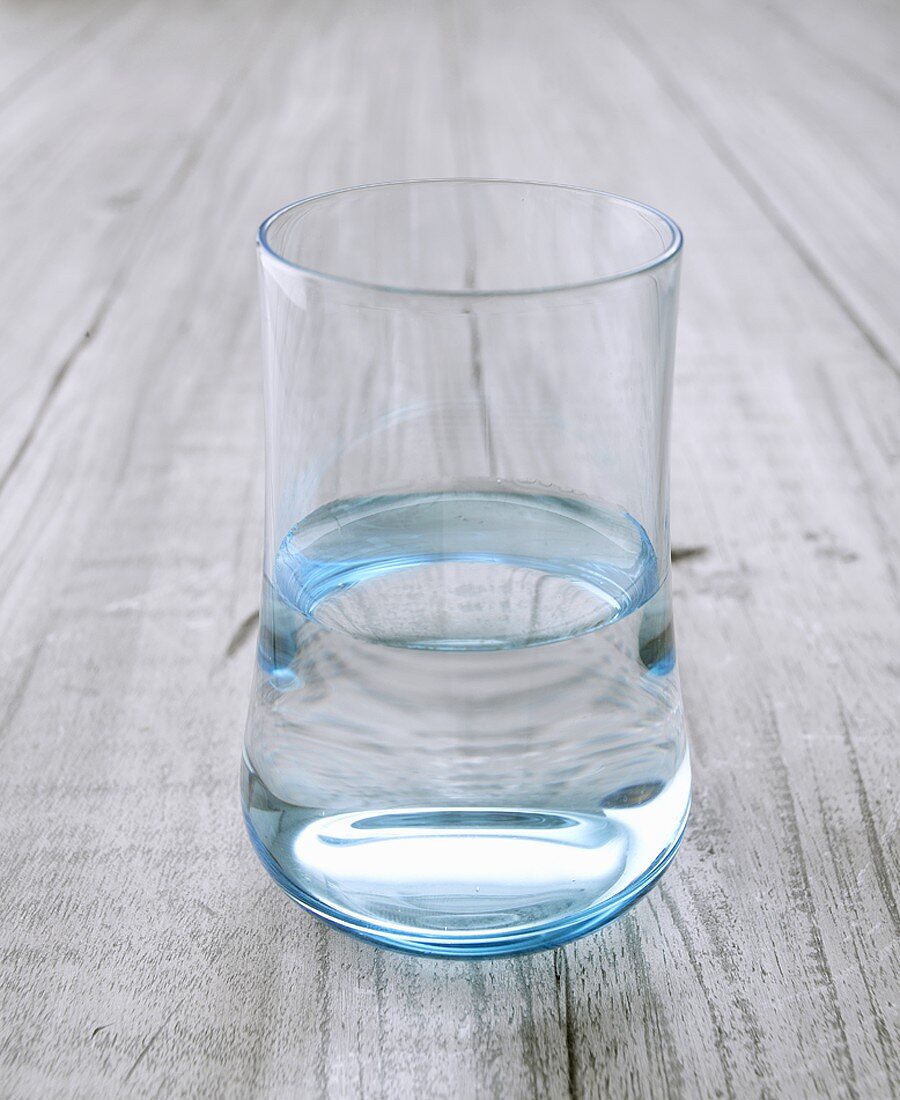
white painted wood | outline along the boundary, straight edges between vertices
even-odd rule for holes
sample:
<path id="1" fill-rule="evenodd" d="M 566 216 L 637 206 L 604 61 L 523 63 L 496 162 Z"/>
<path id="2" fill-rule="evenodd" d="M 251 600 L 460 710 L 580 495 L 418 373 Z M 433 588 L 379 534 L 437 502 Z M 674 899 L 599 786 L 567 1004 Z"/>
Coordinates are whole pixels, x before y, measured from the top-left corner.
<path id="1" fill-rule="evenodd" d="M 870 38 L 880 31 L 880 48 L 860 53 L 838 46 L 836 30 L 854 9 L 839 3 L 823 2 L 812 35 L 797 21 L 791 4 L 774 11 L 747 1 L 726 5 L 710 0 L 690 0 L 676 7 L 661 0 L 641 0 L 633 5 L 614 0 L 615 26 L 659 77 L 661 83 L 785 238 L 891 368 L 900 375 L 900 316 L 895 288 L 900 282 L 900 208 L 897 169 L 900 158 L 900 84 L 896 77 L 900 55 L 900 9 L 857 8 L 851 22 Z"/>
<path id="2" fill-rule="evenodd" d="M 738 32 L 701 0 L 668 9 L 653 3 L 437 2 L 156 4 L 137 0 L 51 65 L 0 112 L 4 241 L 13 241 L 0 281 L 3 333 L 0 523 L 0 816 L 4 832 L 0 1094 L 15 1097 L 516 1097 L 887 1097 L 900 1079 L 897 1042 L 897 380 L 871 339 L 885 340 L 897 314 L 840 266 L 802 215 L 783 162 L 815 161 L 807 196 L 840 217 L 837 187 L 857 140 L 845 129 L 823 138 L 795 112 L 791 93 L 809 81 L 837 115 L 887 134 L 897 110 L 852 81 L 829 84 L 804 46 L 776 82 L 764 43 L 778 37 L 779 14 L 741 8 Z M 259 573 L 262 443 L 252 234 L 262 215 L 298 194 L 368 179 L 460 173 L 542 177 L 621 190 L 670 210 L 688 234 L 673 445 L 673 535 L 685 553 L 676 564 L 677 629 L 697 773 L 695 811 L 684 848 L 662 886 L 615 926 L 554 954 L 468 965 L 400 958 L 335 935 L 294 910 L 263 875 L 241 831 L 235 785 Z M 16 11 L 18 56 L 42 57 L 63 41 L 40 3 Z M 784 128 L 762 141 L 747 90 L 754 67 Z M 870 2 L 841 12 L 862 41 L 892 22 Z M 857 220 L 841 230 L 883 272 L 891 260 Z M 83 27 L 99 9 L 81 0 L 67 19 Z M 690 42 L 730 62 L 702 66 Z M 140 197 L 109 207 L 127 189 Z"/>
<path id="3" fill-rule="evenodd" d="M 900 91 L 900 9 L 890 0 L 862 0 L 851 6 L 839 0 L 796 0 L 790 5 L 766 5 L 765 0 L 752 0 L 757 6 L 763 8 L 768 19 L 791 34 L 802 50 L 811 48 L 837 64 L 857 81 L 877 90 L 895 107 Z"/>
<path id="4" fill-rule="evenodd" d="M 117 8 L 108 0 L 96 0 L 72 5 L 64 0 L 45 0 L 41 3 L 7 2 L 0 6 L 0 110 L 27 94 L 28 89 L 62 61 L 84 49 L 89 52 L 96 49 L 95 39 L 116 22 Z M 128 8 L 117 9 L 125 14 Z"/>
<path id="5" fill-rule="evenodd" d="M 85 2 L 88 32 L 74 36 L 66 53 L 57 42 L 54 63 L 27 68 L 29 86 L 4 102 L 0 96 L 0 206 L 8 261 L 0 269 L 0 299 L 5 305 L 3 354 L 0 358 L 0 481 L 8 478 L 68 370 L 99 330 L 135 268 L 167 202 L 206 139 L 210 123 L 225 101 L 237 94 L 239 79 L 252 61 L 245 49 L 265 31 L 267 7 L 258 4 L 252 17 L 236 1 L 221 5 L 219 22 L 197 20 L 195 9 L 161 14 L 158 3 L 120 4 L 112 14 L 103 0 Z M 11 67 L 26 50 L 22 44 L 8 55 Z M 25 43 L 39 56 L 41 34 Z M 195 64 L 201 52 L 206 64 Z"/>

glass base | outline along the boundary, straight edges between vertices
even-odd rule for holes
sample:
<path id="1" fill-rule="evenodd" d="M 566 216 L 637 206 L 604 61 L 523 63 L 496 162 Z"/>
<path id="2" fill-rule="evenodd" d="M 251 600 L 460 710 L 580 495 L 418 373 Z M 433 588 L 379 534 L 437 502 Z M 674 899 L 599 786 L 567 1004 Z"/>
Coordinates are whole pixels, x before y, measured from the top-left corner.
<path id="1" fill-rule="evenodd" d="M 373 810 L 324 816 L 262 799 L 258 778 L 250 772 L 244 789 L 256 795 L 245 799 L 245 818 L 249 835 L 262 862 L 280 887 L 306 910 L 338 928 L 373 943 L 409 953 L 460 958 L 501 956 L 551 948 L 590 933 L 622 914 L 655 884 L 675 855 L 683 835 L 689 808 L 689 778 L 670 784 L 667 810 L 677 810 L 666 847 L 653 858 L 611 814 L 586 815 L 566 812 L 463 807 Z"/>

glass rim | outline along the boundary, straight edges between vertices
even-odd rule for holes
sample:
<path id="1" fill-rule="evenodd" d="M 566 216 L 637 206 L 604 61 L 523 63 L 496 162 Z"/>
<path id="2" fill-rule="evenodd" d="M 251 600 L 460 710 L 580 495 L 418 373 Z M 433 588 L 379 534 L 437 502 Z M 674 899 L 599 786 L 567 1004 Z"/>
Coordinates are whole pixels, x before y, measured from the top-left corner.
<path id="1" fill-rule="evenodd" d="M 265 218 L 258 229 L 257 244 L 260 250 L 280 265 L 314 280 L 381 294 L 431 299 L 484 299 L 544 296 L 588 289 L 619 282 L 654 271 L 675 259 L 681 252 L 684 238 L 681 229 L 671 217 L 652 205 L 614 193 L 585 186 L 502 177 L 425 177 L 382 181 L 339 188 L 317 193 L 288 203 Z M 667 247 L 647 261 L 634 267 L 584 280 L 535 287 L 484 289 L 473 288 L 451 289 L 408 287 L 380 283 L 324 271 L 288 259 L 269 243 L 268 231 L 280 218 L 299 207 L 312 204 L 338 196 L 391 187 L 406 187 L 428 184 L 498 184 L 551 189 L 588 194 L 615 205 L 624 206 L 657 220 L 667 227 L 671 236 Z"/>

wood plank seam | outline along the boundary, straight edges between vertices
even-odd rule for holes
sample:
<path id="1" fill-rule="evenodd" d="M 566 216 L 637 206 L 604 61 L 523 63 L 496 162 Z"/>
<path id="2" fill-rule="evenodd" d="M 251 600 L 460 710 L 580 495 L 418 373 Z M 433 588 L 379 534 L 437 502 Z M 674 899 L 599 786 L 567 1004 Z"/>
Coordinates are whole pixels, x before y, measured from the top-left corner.
<path id="1" fill-rule="evenodd" d="M 214 134 L 213 121 L 225 112 L 240 90 L 240 81 L 251 66 L 254 44 L 245 55 L 237 69 L 223 80 L 221 91 L 198 127 L 196 137 L 189 143 L 155 205 L 145 214 L 145 226 L 138 232 L 138 242 L 113 273 L 106 294 L 85 328 L 85 332 L 59 364 L 27 430 L 7 467 L 0 475 L 0 495 L 6 487 L 34 441 L 61 385 L 82 353 L 96 336 L 127 285 L 130 273 L 138 264 L 142 253 L 152 241 L 154 228 L 199 163 L 203 149 Z M 268 28 L 264 19 L 257 37 L 261 39 Z"/>
<path id="2" fill-rule="evenodd" d="M 694 125 L 714 154 L 741 185 L 770 223 L 798 257 L 810 273 L 852 323 L 875 355 L 900 379 L 900 363 L 843 294 L 826 269 L 806 243 L 794 230 L 791 223 L 754 174 L 736 153 L 693 96 L 679 82 L 631 21 L 620 10 L 607 7 L 603 13 L 654 75 L 665 92 Z"/>

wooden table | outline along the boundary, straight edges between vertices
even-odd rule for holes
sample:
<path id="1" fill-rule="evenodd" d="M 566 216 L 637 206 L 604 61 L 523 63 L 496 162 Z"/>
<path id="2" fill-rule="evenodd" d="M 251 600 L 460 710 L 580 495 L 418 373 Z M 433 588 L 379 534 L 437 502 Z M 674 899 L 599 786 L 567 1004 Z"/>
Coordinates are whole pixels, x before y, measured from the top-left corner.
<path id="1" fill-rule="evenodd" d="M 900 9 L 884 0 L 677 0 L 464 0 L 181 0 L 4 0 L 0 9 L 0 134 L 4 260 L 0 276 L 3 346 L 0 368 L 0 812 L 3 841 L 0 1095 L 4 1097 L 524 1098 L 605 1097 L 887 1097 L 900 1081 L 897 1008 L 898 644 L 898 348 L 900 344 Z M 662 886 L 617 924 L 562 951 L 470 965 L 399 957 L 335 934 L 295 909 L 264 875 L 243 835 L 235 786 L 259 582 L 263 445 L 253 235 L 260 218 L 289 199 L 334 186 L 387 178 L 455 174 L 516 176 L 594 185 L 647 200 L 673 214 L 687 232 L 671 475 L 677 626 L 696 771 L 695 807 L 685 846 Z"/>

